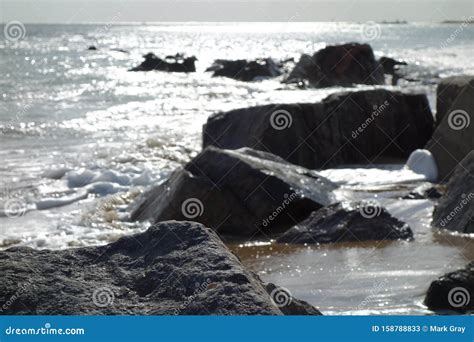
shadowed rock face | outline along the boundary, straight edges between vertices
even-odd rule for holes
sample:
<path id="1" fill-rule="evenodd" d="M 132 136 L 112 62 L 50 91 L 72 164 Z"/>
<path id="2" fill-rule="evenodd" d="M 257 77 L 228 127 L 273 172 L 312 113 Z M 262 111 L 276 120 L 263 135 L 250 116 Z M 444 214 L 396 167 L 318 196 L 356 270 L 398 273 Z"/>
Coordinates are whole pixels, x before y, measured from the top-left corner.
<path id="1" fill-rule="evenodd" d="M 268 59 L 250 61 L 244 60 L 219 60 L 215 61 L 213 66 L 207 69 L 206 71 L 214 71 L 213 77 L 218 77 L 218 76 L 230 78 L 246 82 L 250 82 L 262 78 L 276 77 L 281 75 L 281 65 L 277 65 L 271 58 L 267 58 Z"/>
<path id="2" fill-rule="evenodd" d="M 450 78 L 442 82 L 438 88 L 438 95 L 437 99 L 438 105 L 438 125 L 431 140 L 427 143 L 426 147 L 433 155 L 438 166 L 440 181 L 447 181 L 460 161 L 465 158 L 467 154 L 474 150 L 474 76 L 468 77 L 464 77 Z"/>
<path id="3" fill-rule="evenodd" d="M 453 311 L 461 313 L 472 312 L 474 311 L 474 262 L 472 262 L 466 266 L 466 268 L 449 273 L 432 282 L 427 292 L 425 299 L 425 304 L 430 310 L 439 311 Z"/>
<path id="4" fill-rule="evenodd" d="M 105 246 L 63 250 L 59 251 L 37 250 L 29 248 L 14 248 L 0 252 L 0 270 L 2 277 L 0 284 L 0 303 L 4 304 L 1 308 L 0 314 L 17 315 L 166 315 L 180 314 L 201 315 L 281 315 L 282 311 L 272 301 L 264 285 L 257 276 L 245 269 L 236 256 L 231 253 L 215 233 L 199 224 L 191 222 L 165 222 L 152 227 L 144 233 L 122 238 L 116 242 Z M 295 308 L 283 308 L 291 312 L 313 314 L 320 313 L 308 304 L 303 302 Z"/>
<path id="5" fill-rule="evenodd" d="M 215 114 L 209 118 L 203 130 L 203 147 L 211 145 L 227 149 L 235 149 L 246 147 L 269 152 L 279 156 L 292 163 L 312 169 L 320 169 L 349 164 L 363 164 L 373 162 L 392 160 L 406 160 L 412 151 L 425 146 L 433 131 L 434 121 L 426 95 L 400 93 L 380 89 L 376 90 L 334 94 L 319 103 L 269 105 L 246 108 Z"/>
<path id="6" fill-rule="evenodd" d="M 310 84 L 316 87 L 323 87 L 340 86 L 347 87 L 356 84 L 366 84 L 371 85 L 384 84 L 384 72 L 382 67 L 375 58 L 372 48 L 366 44 L 349 43 L 343 45 L 329 46 L 317 52 L 312 56 L 306 55 L 302 55 L 298 63 L 288 77 L 287 82 L 292 82 L 303 79 L 308 80 Z"/>
<path id="7" fill-rule="evenodd" d="M 442 196 L 434 210 L 432 225 L 433 227 L 446 229 L 463 233 L 474 233 L 474 151 L 472 151 L 456 168 L 447 185 L 447 192 Z"/>
<path id="8" fill-rule="evenodd" d="M 196 72 L 195 61 L 198 59 L 194 56 L 185 58 L 182 55 L 178 54 L 175 56 L 168 56 L 167 59 L 171 59 L 173 61 L 169 62 L 158 57 L 154 53 L 149 53 L 143 56 L 146 59 L 140 65 L 129 70 L 130 71 L 153 71 L 153 70 L 169 72 L 183 72 L 181 73 Z"/>
<path id="9" fill-rule="evenodd" d="M 213 147 L 208 147 L 202 152 L 182 170 L 176 171 L 168 181 L 144 194 L 132 208 L 131 220 L 151 219 L 157 222 L 173 219 L 178 220 L 192 219 L 212 228 L 222 235 L 232 235 L 250 237 L 259 234 L 270 234 L 284 231 L 305 218 L 312 212 L 333 201 L 332 191 L 336 188 L 334 184 L 317 173 L 288 163 L 278 157 L 267 153 L 246 148 L 238 150 L 223 150 Z"/>
<path id="10" fill-rule="evenodd" d="M 413 233 L 408 225 L 391 216 L 385 209 L 375 204 L 363 203 L 350 203 L 347 202 L 330 205 L 312 213 L 309 218 L 289 230 L 276 241 L 283 243 L 295 243 L 293 244 L 346 242 L 394 240 L 400 239 L 409 240 L 413 239 Z"/>

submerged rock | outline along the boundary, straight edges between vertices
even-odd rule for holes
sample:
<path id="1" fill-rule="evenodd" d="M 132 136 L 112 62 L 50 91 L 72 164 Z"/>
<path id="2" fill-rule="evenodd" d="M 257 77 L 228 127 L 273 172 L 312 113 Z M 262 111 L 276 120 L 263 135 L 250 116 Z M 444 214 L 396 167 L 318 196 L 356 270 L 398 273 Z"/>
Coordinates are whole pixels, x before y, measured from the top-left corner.
<path id="1" fill-rule="evenodd" d="M 470 152 L 474 150 L 474 76 L 472 76 L 469 84 L 466 77 L 450 79 L 442 82 L 438 91 L 438 113 L 440 120 L 431 140 L 426 144 L 426 149 L 430 150 L 434 156 L 439 169 L 441 181 L 447 181 L 458 163 Z M 445 114 L 446 105 L 451 105 Z"/>
<path id="2" fill-rule="evenodd" d="M 303 220 L 312 212 L 333 201 L 333 191 L 337 186 L 314 171 L 290 164 L 271 154 L 246 148 L 238 150 L 223 150 L 209 146 L 181 170 L 174 173 L 169 180 L 144 194 L 133 207 L 131 216 L 131 220 L 143 220 L 150 219 L 156 222 L 168 220 L 184 220 L 191 219 L 201 223 L 215 230 L 222 235 L 233 235 L 249 237 L 259 234 L 270 234 L 283 231 Z"/>
<path id="3" fill-rule="evenodd" d="M 214 71 L 213 77 L 221 76 L 247 82 L 258 80 L 260 78 L 267 78 L 280 76 L 282 74 L 281 69 L 281 65 L 278 65 L 272 58 L 268 58 L 264 59 L 259 59 L 251 61 L 243 60 L 216 60 L 212 66 L 205 71 Z"/>
<path id="4" fill-rule="evenodd" d="M 268 105 L 240 109 L 215 114 L 209 118 L 203 130 L 203 147 L 213 145 L 221 148 L 235 149 L 247 146 L 275 154 L 294 164 L 298 164 L 311 169 L 329 168 L 346 164 L 361 164 L 399 160 L 406 160 L 412 151 L 425 146 L 433 131 L 434 121 L 426 96 L 419 94 L 408 94 L 380 89 L 366 91 L 338 93 L 331 95 L 319 103 Z"/>
<path id="5" fill-rule="evenodd" d="M 265 286 L 257 276 L 245 269 L 236 256 L 231 253 L 215 233 L 199 224 L 191 222 L 166 222 L 153 226 L 143 233 L 122 238 L 116 242 L 105 246 L 52 251 L 19 247 L 0 252 L 0 270 L 2 277 L 0 284 L 0 314 L 9 315 L 240 315 L 281 315 L 283 310 L 288 314 L 315 314 L 319 312 L 306 303 L 295 300 L 296 307 L 285 307 L 281 310 L 272 300 Z"/>
<path id="6" fill-rule="evenodd" d="M 440 228 L 463 233 L 474 233 L 474 151 L 471 151 L 465 159 L 460 162 L 450 179 L 448 184 L 446 185 L 447 191 L 439 201 L 434 211 L 433 216 L 432 227 Z"/>
<path id="7" fill-rule="evenodd" d="M 292 83 L 304 79 L 308 80 L 312 86 L 319 87 L 328 87 L 337 86 L 348 87 L 357 84 L 361 84 L 376 85 L 385 83 L 383 68 L 375 58 L 372 48 L 367 44 L 349 43 L 343 45 L 329 46 L 317 52 L 312 56 L 304 54 L 288 77 L 287 82 Z"/>
<path id="8" fill-rule="evenodd" d="M 437 311 L 453 311 L 461 313 L 471 312 L 474 311 L 474 262 L 472 262 L 466 266 L 466 268 L 449 273 L 432 282 L 427 292 L 425 299 L 425 304 L 430 310 Z"/>
<path id="9" fill-rule="evenodd" d="M 400 221 L 392 216 L 382 207 L 376 203 L 350 202 L 343 202 L 330 205 L 312 213 L 310 217 L 306 220 L 293 227 L 280 237 L 276 242 L 299 244 L 347 242 L 390 240 L 396 240 L 398 239 L 409 240 L 413 239 L 413 234 L 411 229 L 407 224 Z"/>
<path id="10" fill-rule="evenodd" d="M 153 53 L 149 53 L 144 55 L 145 61 L 138 66 L 131 69 L 128 71 L 150 71 L 155 70 L 169 72 L 178 72 L 187 73 L 196 71 L 195 63 L 198 59 L 194 56 L 190 57 L 185 57 L 181 54 L 177 54 L 174 56 L 167 56 L 165 60 L 158 57 Z M 168 60 L 172 60 L 169 63 Z"/>

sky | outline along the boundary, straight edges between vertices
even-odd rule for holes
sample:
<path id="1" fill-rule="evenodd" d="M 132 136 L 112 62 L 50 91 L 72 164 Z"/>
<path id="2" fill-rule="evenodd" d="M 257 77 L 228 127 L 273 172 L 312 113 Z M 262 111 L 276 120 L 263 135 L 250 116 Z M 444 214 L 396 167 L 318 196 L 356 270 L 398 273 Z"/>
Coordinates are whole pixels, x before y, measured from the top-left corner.
<path id="1" fill-rule="evenodd" d="M 416 21 L 424 21 L 465 20 L 474 14 L 474 0 L 345 0 L 265 0 L 261 1 L 243 0 L 82 0 L 0 0 L 0 22 L 6 23 L 15 20 L 25 23 L 49 23 L 60 22 L 64 23 L 87 22 L 122 22 L 135 21 L 139 22 L 180 21 L 342 21 L 393 21 L 397 20 Z"/>

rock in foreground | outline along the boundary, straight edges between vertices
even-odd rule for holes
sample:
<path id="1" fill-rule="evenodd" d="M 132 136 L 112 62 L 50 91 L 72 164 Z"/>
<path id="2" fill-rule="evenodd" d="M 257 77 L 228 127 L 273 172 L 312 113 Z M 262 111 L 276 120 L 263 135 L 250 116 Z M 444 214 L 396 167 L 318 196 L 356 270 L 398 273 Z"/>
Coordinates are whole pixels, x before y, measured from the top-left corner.
<path id="1" fill-rule="evenodd" d="M 375 58 L 372 48 L 366 44 L 349 43 L 343 45 L 329 46 L 317 52 L 312 56 L 306 55 L 302 55 L 298 63 L 288 77 L 287 82 L 291 83 L 303 80 L 308 80 L 312 86 L 319 87 L 328 87 L 337 86 L 348 87 L 355 84 L 382 85 L 385 81 L 383 68 Z"/>
<path id="2" fill-rule="evenodd" d="M 221 235 L 229 235 L 249 237 L 259 234 L 270 234 L 284 231 L 304 219 L 312 212 L 333 201 L 333 191 L 336 187 L 333 183 L 313 171 L 290 164 L 271 154 L 246 148 L 238 150 L 223 150 L 209 146 L 181 170 L 175 172 L 169 180 L 144 194 L 132 210 L 131 220 L 151 219 L 155 222 L 171 220 L 195 220 L 215 230 Z"/>
<path id="3" fill-rule="evenodd" d="M 237 149 L 243 147 L 250 147 L 275 154 L 292 163 L 312 169 L 328 168 L 348 164 L 361 164 L 399 160 L 406 160 L 412 151 L 424 147 L 431 137 L 434 125 L 434 120 L 426 96 L 419 94 L 407 94 L 380 89 L 376 90 L 333 94 L 320 103 L 269 105 L 239 109 L 211 116 L 204 127 L 203 138 L 204 147 L 211 145 L 227 149 Z"/>
<path id="4" fill-rule="evenodd" d="M 438 203 L 434 211 L 433 216 L 432 227 L 440 228 L 463 233 L 474 233 L 474 150 L 467 155 L 467 156 L 457 167 L 451 177 L 449 182 L 446 186 L 447 190 Z"/>
<path id="5" fill-rule="evenodd" d="M 434 311 L 455 311 L 461 313 L 471 312 L 474 311 L 474 262 L 470 262 L 465 269 L 458 270 L 447 274 L 432 282 L 425 297 L 425 305 L 430 309 Z"/>
<path id="6" fill-rule="evenodd" d="M 153 226 L 144 233 L 122 238 L 116 242 L 105 246 L 63 250 L 62 251 L 34 250 L 30 248 L 14 248 L 0 252 L 0 270 L 2 277 L 0 292 L 1 314 L 16 315 L 175 315 L 281 315 L 282 311 L 272 300 L 263 283 L 252 273 L 246 270 L 235 255 L 230 252 L 215 233 L 199 224 L 191 222 L 167 222 Z M 299 313 L 315 314 L 317 310 L 305 304 L 294 309 Z M 286 311 L 292 307 L 282 306 Z M 300 303 L 296 299 L 293 304 Z"/>
<path id="7" fill-rule="evenodd" d="M 384 208 L 375 203 L 353 203 L 346 202 L 342 203 L 337 203 L 323 208 L 311 214 L 309 218 L 289 230 L 276 241 L 283 243 L 288 243 L 299 244 L 347 242 L 394 240 L 400 239 L 409 240 L 413 239 L 413 234 L 409 226 L 390 215 Z"/>

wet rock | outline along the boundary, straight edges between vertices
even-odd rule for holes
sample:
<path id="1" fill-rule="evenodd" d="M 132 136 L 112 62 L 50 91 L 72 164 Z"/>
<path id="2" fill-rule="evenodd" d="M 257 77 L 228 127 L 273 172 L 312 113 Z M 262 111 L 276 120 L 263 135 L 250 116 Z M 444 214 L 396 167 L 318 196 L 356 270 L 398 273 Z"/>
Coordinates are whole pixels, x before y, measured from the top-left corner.
<path id="1" fill-rule="evenodd" d="M 219 315 L 281 315 L 282 311 L 272 301 L 264 285 L 258 277 L 245 269 L 236 256 L 232 254 L 214 232 L 194 222 L 165 222 L 153 226 L 143 233 L 122 238 L 116 242 L 105 246 L 52 251 L 19 247 L 0 252 L 0 270 L 2 277 L 0 284 L 0 314 L 9 315 Z M 283 309 L 289 313 L 312 313 L 318 311 L 306 304 Z"/>
<path id="2" fill-rule="evenodd" d="M 424 184 L 419 186 L 401 199 L 411 199 L 415 200 L 420 199 L 437 199 L 441 198 L 444 193 L 444 187 L 430 183 L 426 183 Z"/>
<path id="3" fill-rule="evenodd" d="M 441 122 L 444 116 L 449 113 L 452 106 L 457 97 L 468 87 L 474 88 L 474 76 L 453 76 L 441 80 L 437 88 L 437 106 L 436 121 L 438 125 Z"/>
<path id="4" fill-rule="evenodd" d="M 128 71 L 150 71 L 155 70 L 169 72 L 178 72 L 187 73 L 196 71 L 195 63 L 198 59 L 194 56 L 190 57 L 185 57 L 181 54 L 177 54 L 174 56 L 167 56 L 165 60 L 158 57 L 154 53 L 149 53 L 144 55 L 145 61 L 138 66 L 131 69 Z"/>
<path id="5" fill-rule="evenodd" d="M 270 154 L 246 148 L 238 150 L 223 150 L 209 146 L 181 170 L 174 173 L 169 180 L 146 193 L 131 207 L 131 220 L 145 220 L 150 219 L 156 222 L 168 220 L 186 220 L 191 219 L 212 228 L 222 235 L 232 235 L 250 238 L 259 234 L 271 234 L 283 231 L 306 218 L 310 213 L 333 201 L 332 191 L 337 187 L 316 172 L 290 164 L 280 158 Z"/>
<path id="6" fill-rule="evenodd" d="M 465 159 L 458 165 L 446 186 L 447 190 L 438 203 L 434 211 L 433 216 L 432 227 L 440 228 L 463 233 L 474 233 L 474 151 L 471 151 Z"/>
<path id="7" fill-rule="evenodd" d="M 254 81 L 263 78 L 268 78 L 280 76 L 282 74 L 281 69 L 281 65 L 277 64 L 274 60 L 270 58 L 260 59 L 251 61 L 243 60 L 216 60 L 212 66 L 205 71 L 214 71 L 213 77 L 219 77 L 217 76 L 226 77 L 247 82 Z"/>
<path id="8" fill-rule="evenodd" d="M 304 54 L 288 77 L 287 82 L 292 83 L 299 80 L 304 79 L 308 80 L 312 86 L 319 87 L 328 87 L 337 86 L 348 87 L 357 84 L 366 84 L 371 85 L 384 84 L 385 82 L 383 69 L 375 58 L 372 48 L 366 44 L 349 43 L 343 45 L 329 46 L 317 52 L 312 56 Z"/>
<path id="9" fill-rule="evenodd" d="M 345 202 L 330 205 L 312 213 L 310 217 L 306 220 L 293 227 L 280 237 L 276 242 L 299 244 L 347 242 L 390 240 L 396 240 L 398 239 L 409 240 L 413 239 L 413 234 L 410 227 L 392 216 L 382 207 L 376 203 Z"/>
<path id="10" fill-rule="evenodd" d="M 438 166 L 441 181 L 447 181 L 457 165 L 466 155 L 474 149 L 474 77 L 471 78 L 471 83 L 463 87 L 461 85 L 467 83 L 466 77 L 458 79 L 461 81 L 456 82 L 457 78 L 442 82 L 438 91 L 438 112 L 441 118 L 431 140 L 426 144 L 426 149 L 430 150 L 434 157 Z M 446 113 L 444 111 L 448 103 L 450 106 Z M 457 97 L 454 93 L 459 90 Z M 450 100 L 455 97 L 454 101 Z"/>
<path id="11" fill-rule="evenodd" d="M 405 62 L 396 60 L 392 58 L 388 57 L 382 57 L 378 60 L 383 69 L 385 74 L 393 76 L 392 77 L 392 85 L 396 85 L 397 84 L 399 79 L 403 77 L 402 72 L 401 74 L 400 68 L 401 66 L 405 66 L 408 64 Z"/>
<path id="12" fill-rule="evenodd" d="M 275 305 L 286 315 L 322 315 L 322 313 L 311 305 L 305 301 L 299 300 L 293 297 L 291 293 L 288 289 L 276 286 L 275 284 L 269 283 L 266 285 L 266 289 L 272 300 Z"/>
<path id="13" fill-rule="evenodd" d="M 331 95 L 320 103 L 309 103 L 268 105 L 239 109 L 223 113 L 217 113 L 209 118 L 203 130 L 203 147 L 211 145 L 227 149 L 235 149 L 247 146 L 275 154 L 292 163 L 312 169 L 328 168 L 348 164 L 360 164 L 406 160 L 412 151 L 425 146 L 433 131 L 434 121 L 426 96 L 419 94 L 408 94 L 380 89 L 366 91 L 338 93 Z"/>
<path id="14" fill-rule="evenodd" d="M 474 311 L 474 262 L 472 262 L 466 266 L 466 268 L 449 273 L 432 282 L 427 292 L 425 299 L 425 304 L 430 310 L 437 311 L 452 311 L 460 313 L 470 312 Z"/>
<path id="15" fill-rule="evenodd" d="M 89 46 L 88 49 L 90 51 L 96 51 L 97 49 L 97 47 L 93 46 Z"/>

